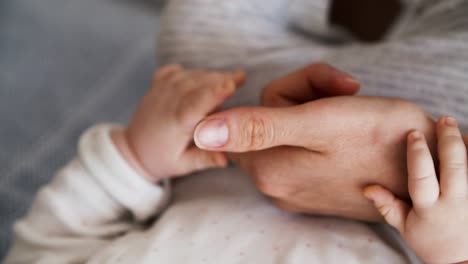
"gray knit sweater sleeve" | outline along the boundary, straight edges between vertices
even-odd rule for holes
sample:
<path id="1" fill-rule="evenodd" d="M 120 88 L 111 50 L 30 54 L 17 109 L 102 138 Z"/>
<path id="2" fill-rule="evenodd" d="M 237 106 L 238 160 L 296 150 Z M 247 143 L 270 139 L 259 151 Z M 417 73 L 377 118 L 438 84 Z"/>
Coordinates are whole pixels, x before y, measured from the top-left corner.
<path id="1" fill-rule="evenodd" d="M 164 62 L 178 62 L 189 66 L 220 69 L 243 68 L 247 70 L 249 78 L 245 88 L 239 91 L 231 105 L 256 103 L 259 92 L 265 84 L 282 74 L 308 63 L 319 61 L 327 61 L 352 73 L 362 82 L 362 94 L 384 96 L 399 97 L 415 102 L 435 116 L 451 114 L 458 118 L 464 130 L 468 127 L 468 15 L 468 1 L 464 0 L 443 1 L 439 0 L 408 0 L 408 13 L 403 23 L 398 23 L 398 28 L 394 30 L 395 34 L 382 43 L 371 45 L 353 43 L 342 46 L 331 46 L 313 37 L 312 31 L 325 29 L 323 12 L 326 8 L 327 1 L 319 0 L 239 0 L 235 1 L 225 0 L 210 1 L 206 0 L 171 0 L 167 6 L 163 17 L 159 51 Z M 293 24 L 302 26 L 306 33 L 290 29 Z"/>
<path id="2" fill-rule="evenodd" d="M 403 29 L 399 30 L 399 34 L 385 42 L 375 45 L 354 45 L 338 49 L 324 57 L 325 60 L 357 76 L 363 84 L 361 94 L 378 96 L 399 97 L 417 103 L 436 117 L 449 114 L 458 118 L 466 134 L 468 126 L 468 17 L 468 1 L 422 1 L 426 4 L 414 9 L 413 19 L 408 22 Z"/>

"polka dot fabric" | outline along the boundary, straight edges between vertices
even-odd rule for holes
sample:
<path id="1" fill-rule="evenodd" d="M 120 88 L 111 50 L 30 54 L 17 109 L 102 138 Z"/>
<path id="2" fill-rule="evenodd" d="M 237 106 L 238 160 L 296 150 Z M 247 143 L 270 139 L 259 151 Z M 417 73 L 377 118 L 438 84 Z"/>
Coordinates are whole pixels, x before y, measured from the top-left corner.
<path id="1" fill-rule="evenodd" d="M 360 222 L 328 217 L 308 216 L 286 213 L 276 208 L 264 197 L 258 193 L 247 177 L 234 167 L 224 170 L 214 170 L 187 177 L 176 183 L 173 189 L 173 199 L 170 206 L 153 225 L 148 231 L 140 233 L 132 233 L 115 242 L 95 258 L 95 263 L 133 263 L 137 259 L 142 263 L 206 263 L 241 264 L 256 263 L 390 263 L 406 263 L 405 258 L 388 245 L 367 225 Z M 108 256 L 120 256 L 110 260 Z M 125 252 L 130 246 L 132 251 Z"/>

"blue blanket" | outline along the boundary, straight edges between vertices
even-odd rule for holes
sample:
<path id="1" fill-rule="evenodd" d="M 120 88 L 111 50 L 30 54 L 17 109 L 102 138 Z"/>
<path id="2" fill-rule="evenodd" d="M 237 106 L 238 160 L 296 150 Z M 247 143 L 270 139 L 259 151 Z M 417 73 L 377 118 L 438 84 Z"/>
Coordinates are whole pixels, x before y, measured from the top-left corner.
<path id="1" fill-rule="evenodd" d="M 159 6 L 152 1 L 134 0 L 2 0 L 0 6 L 0 260 L 4 257 L 12 238 L 11 228 L 14 220 L 25 214 L 40 186 L 48 182 L 56 171 L 74 156 L 78 136 L 83 130 L 97 122 L 124 122 L 139 98 L 146 90 L 156 64 L 154 52 Z"/>

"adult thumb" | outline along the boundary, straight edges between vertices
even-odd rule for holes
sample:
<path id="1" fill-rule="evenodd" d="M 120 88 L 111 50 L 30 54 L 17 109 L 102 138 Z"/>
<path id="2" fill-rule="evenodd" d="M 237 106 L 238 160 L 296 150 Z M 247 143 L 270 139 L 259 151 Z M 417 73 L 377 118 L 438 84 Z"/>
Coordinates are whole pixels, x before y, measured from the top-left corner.
<path id="1" fill-rule="evenodd" d="M 316 124 L 314 118 L 320 115 L 313 115 L 303 116 L 308 113 L 301 106 L 297 106 L 280 108 L 258 107 L 246 107 L 236 108 L 214 114 L 206 118 L 197 125 L 194 134 L 194 141 L 197 146 L 202 149 L 209 150 L 235 152 L 243 152 L 266 149 L 272 147 L 284 145 L 305 147 L 309 147 L 307 138 L 316 138 L 318 131 L 309 126 Z M 314 142 L 321 142 L 315 139 Z"/>

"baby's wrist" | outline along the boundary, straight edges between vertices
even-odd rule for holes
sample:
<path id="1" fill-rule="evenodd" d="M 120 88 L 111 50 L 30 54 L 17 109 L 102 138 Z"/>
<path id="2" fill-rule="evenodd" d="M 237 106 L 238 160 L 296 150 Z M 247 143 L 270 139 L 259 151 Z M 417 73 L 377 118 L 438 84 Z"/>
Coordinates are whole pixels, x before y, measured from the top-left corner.
<path id="1" fill-rule="evenodd" d="M 137 156 L 136 156 L 134 151 L 129 143 L 127 135 L 125 129 L 115 129 L 111 131 L 111 137 L 112 141 L 124 160 L 126 160 L 133 169 L 140 175 L 152 182 L 157 182 L 159 179 L 146 170 Z"/>

